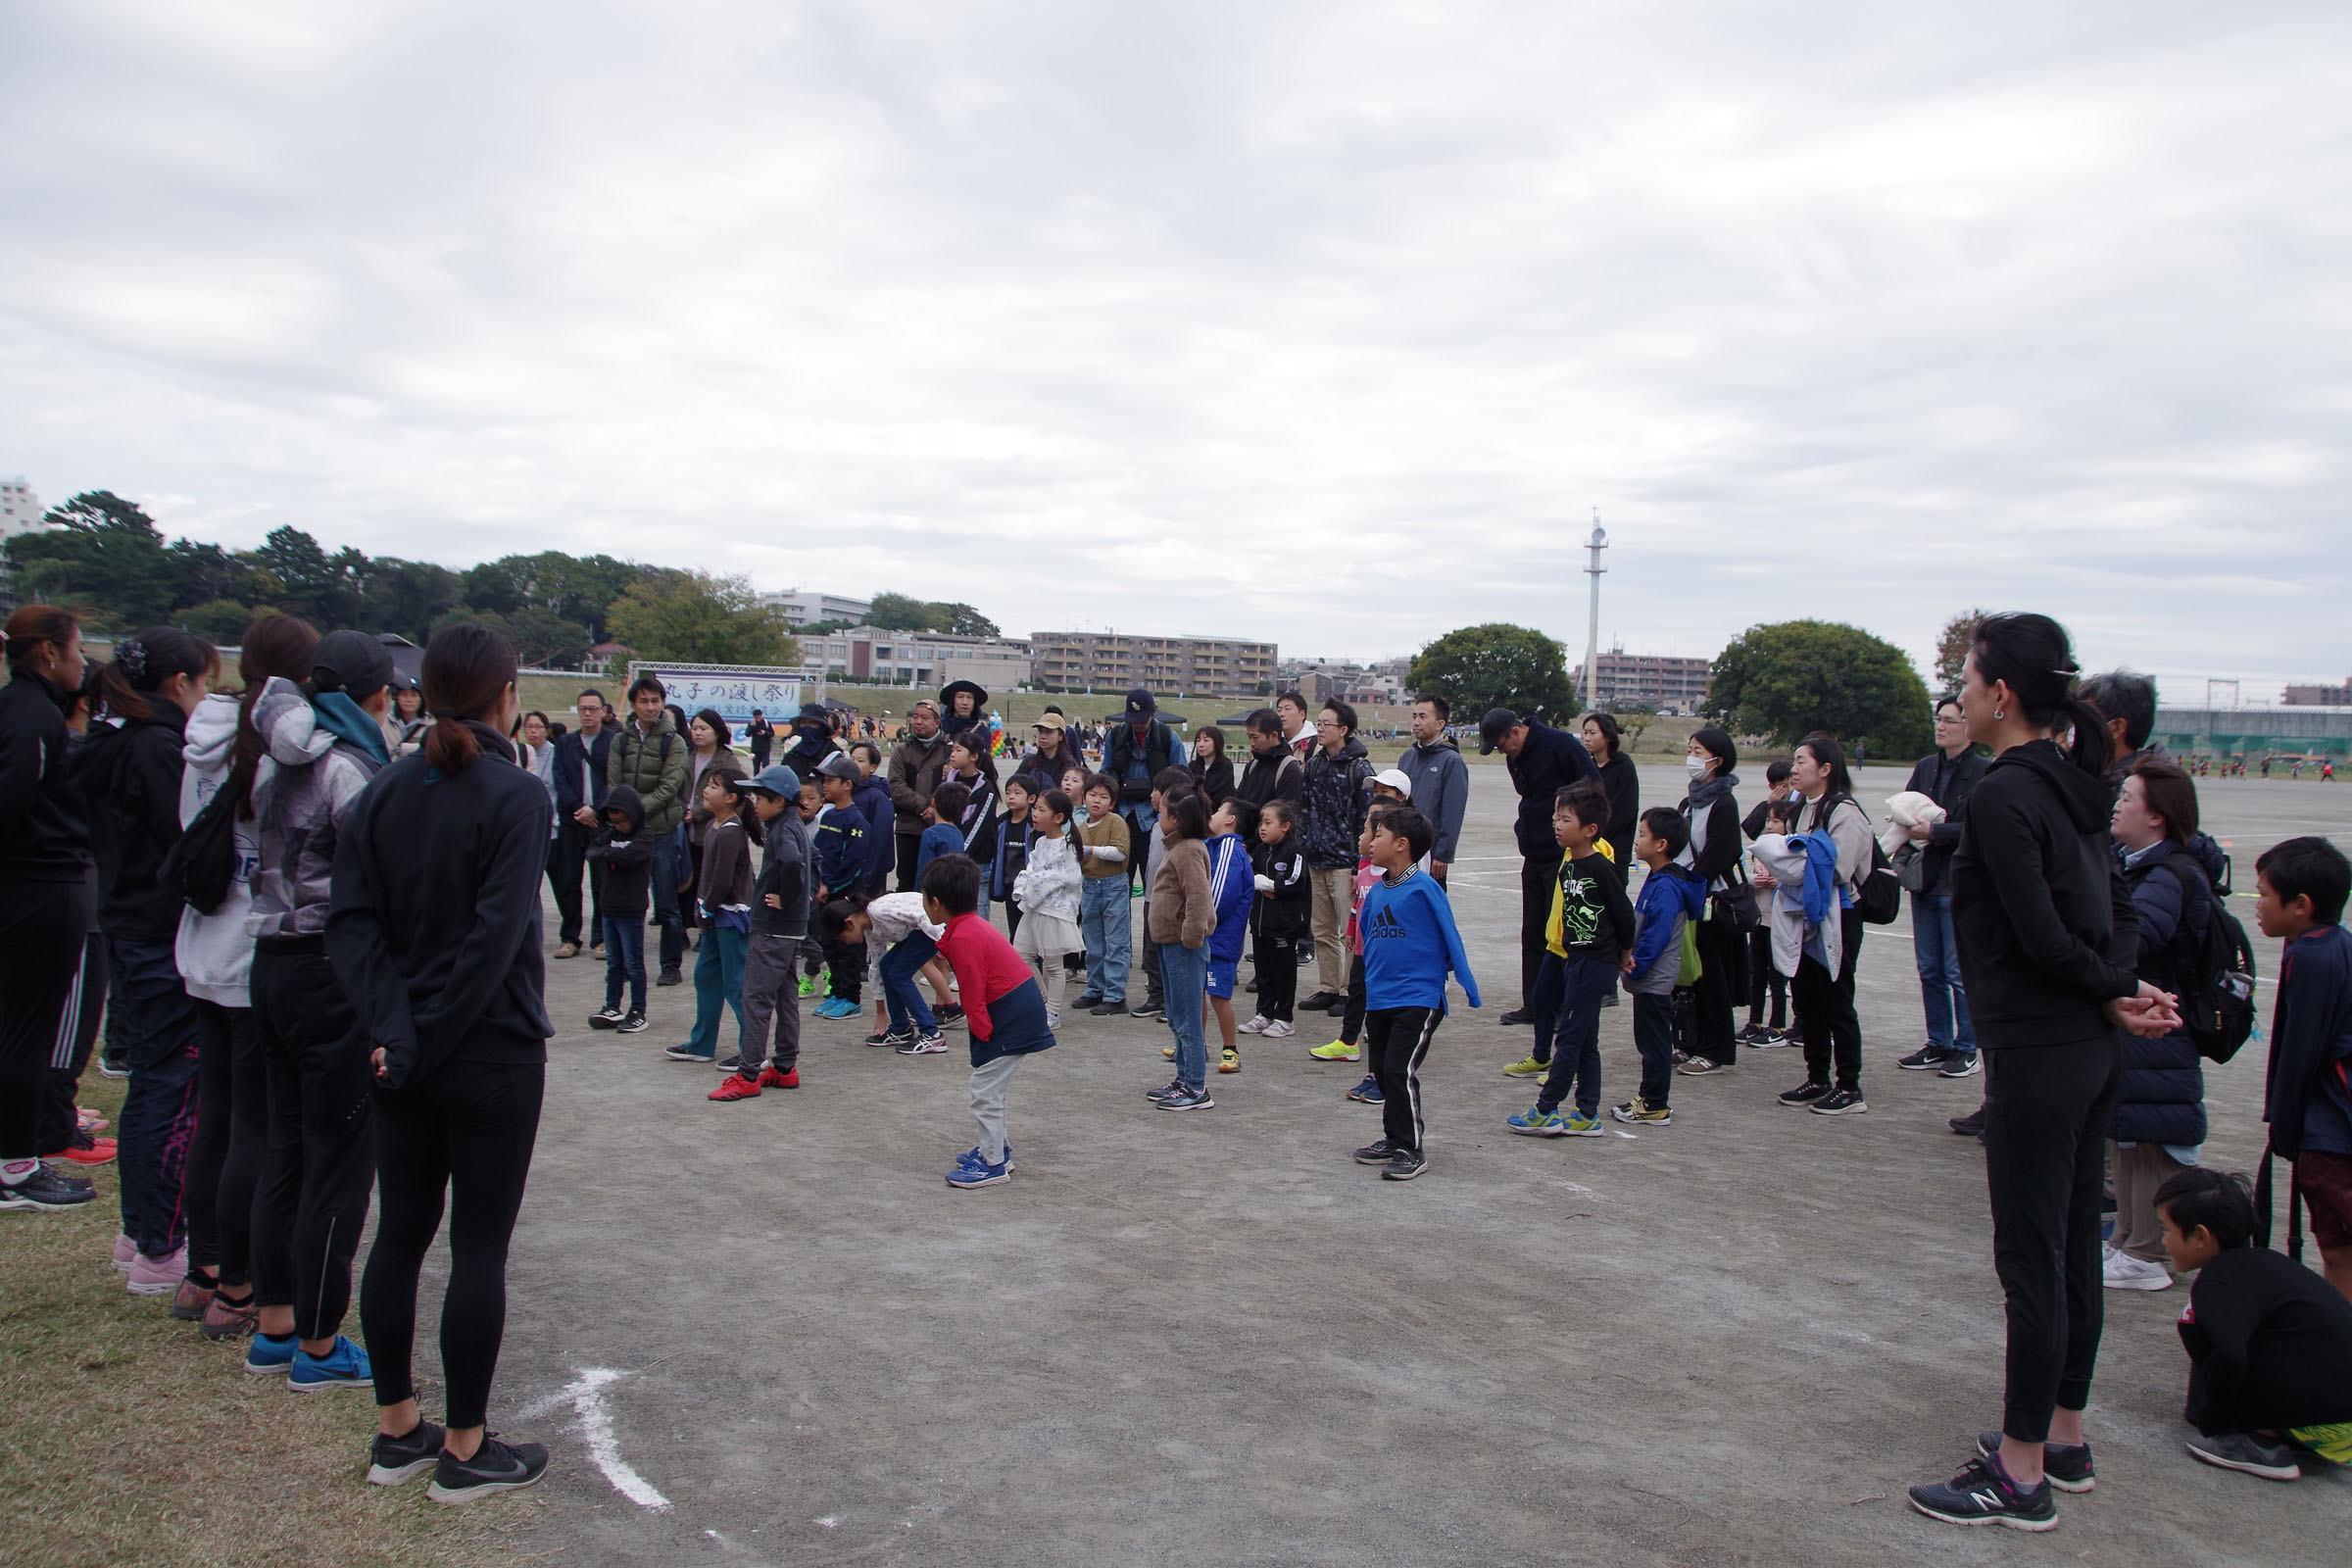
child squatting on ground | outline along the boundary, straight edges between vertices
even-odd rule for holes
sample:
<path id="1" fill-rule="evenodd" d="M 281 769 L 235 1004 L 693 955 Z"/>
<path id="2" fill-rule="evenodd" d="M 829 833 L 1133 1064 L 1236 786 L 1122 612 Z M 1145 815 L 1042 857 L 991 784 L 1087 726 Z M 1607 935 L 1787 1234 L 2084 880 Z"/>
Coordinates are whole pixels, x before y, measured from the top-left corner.
<path id="1" fill-rule="evenodd" d="M 964 1011 L 972 1069 L 969 1093 L 980 1140 L 945 1178 L 952 1187 L 973 1188 L 1003 1184 L 1012 1173 L 1011 1148 L 1007 1133 L 1007 1102 L 1010 1078 L 1024 1056 L 1052 1048 L 1056 1042 L 1047 1021 L 1044 995 L 1028 963 L 1015 953 L 1009 941 L 977 912 L 983 874 L 978 863 L 959 852 L 940 856 L 922 874 L 923 915 L 941 931 L 936 945 L 955 972 Z"/>

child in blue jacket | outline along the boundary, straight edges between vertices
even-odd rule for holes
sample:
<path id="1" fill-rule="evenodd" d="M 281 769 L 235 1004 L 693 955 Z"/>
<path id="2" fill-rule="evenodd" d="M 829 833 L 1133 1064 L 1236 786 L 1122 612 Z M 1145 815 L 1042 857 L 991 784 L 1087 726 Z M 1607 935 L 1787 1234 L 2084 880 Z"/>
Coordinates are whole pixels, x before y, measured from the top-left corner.
<path id="1" fill-rule="evenodd" d="M 1632 853 L 1648 870 L 1635 904 L 1636 933 L 1631 965 L 1623 981 L 1633 996 L 1634 1033 L 1642 1067 L 1640 1088 L 1635 1099 L 1612 1107 L 1612 1116 L 1623 1122 L 1670 1125 L 1669 1097 L 1674 1052 L 1673 998 L 1682 965 L 1685 924 L 1701 916 L 1707 885 L 1693 870 L 1673 862 L 1688 843 L 1688 826 L 1679 810 L 1655 807 L 1639 817 Z"/>
<path id="2" fill-rule="evenodd" d="M 1383 1180 L 1411 1180 L 1427 1169 L 1418 1071 L 1446 1010 L 1445 985 L 1449 971 L 1459 982 L 1472 1008 L 1482 1004 L 1444 888 L 1416 865 L 1430 850 L 1435 835 L 1425 816 L 1407 805 L 1374 809 L 1368 856 L 1382 876 L 1365 894 L 1358 919 L 1365 973 L 1365 1044 L 1382 1098 L 1385 1137 L 1353 1153 L 1358 1163 L 1382 1165 Z"/>
<path id="3" fill-rule="evenodd" d="M 1250 848 L 1255 837 L 1259 812 L 1254 804 L 1233 797 L 1217 807 L 1209 820 L 1210 836 L 1205 844 L 1210 865 L 1210 899 L 1217 918 L 1208 942 L 1207 995 L 1222 1035 L 1221 1073 L 1239 1073 L 1240 1065 L 1233 997 L 1239 965 L 1256 897 L 1255 874 Z"/>

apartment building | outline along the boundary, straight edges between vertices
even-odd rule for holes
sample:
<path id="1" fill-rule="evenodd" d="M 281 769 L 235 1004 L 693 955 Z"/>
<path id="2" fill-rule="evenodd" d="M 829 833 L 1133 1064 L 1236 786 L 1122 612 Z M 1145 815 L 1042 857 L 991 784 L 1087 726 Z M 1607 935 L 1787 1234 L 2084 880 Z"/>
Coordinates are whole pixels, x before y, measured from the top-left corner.
<path id="1" fill-rule="evenodd" d="M 863 625 L 840 631 L 802 638 L 804 661 L 812 665 L 822 662 L 830 679 L 933 689 L 958 679 L 970 679 L 993 693 L 1007 692 L 1032 680 L 1031 645 L 1021 640 L 893 630 Z"/>
<path id="2" fill-rule="evenodd" d="M 1704 703 L 1711 670 L 1710 660 L 1665 656 L 1632 655 L 1617 649 L 1598 654 L 1596 679 L 1589 680 L 1581 663 L 1574 675 L 1580 701 L 1588 705 L 1612 706 L 1647 703 L 1663 712 L 1696 713 Z"/>
<path id="3" fill-rule="evenodd" d="M 846 621 L 860 622 L 872 612 L 870 601 L 795 588 L 787 591 L 761 593 L 760 599 L 763 605 L 780 609 L 789 623 L 796 626 Z"/>
<path id="4" fill-rule="evenodd" d="M 1037 683 L 1050 689 L 1118 691 L 1142 685 L 1157 693 L 1194 693 L 1237 697 L 1269 697 L 1273 691 L 1279 653 L 1276 644 L 1192 635 L 1152 636 L 1106 632 L 1037 631 L 1029 639 Z"/>

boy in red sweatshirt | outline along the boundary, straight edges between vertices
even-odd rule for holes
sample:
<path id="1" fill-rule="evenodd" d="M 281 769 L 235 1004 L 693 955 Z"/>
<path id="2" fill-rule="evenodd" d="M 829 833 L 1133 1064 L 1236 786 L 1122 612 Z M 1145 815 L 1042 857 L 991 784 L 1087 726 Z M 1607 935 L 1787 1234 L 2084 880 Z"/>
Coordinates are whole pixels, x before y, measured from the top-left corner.
<path id="1" fill-rule="evenodd" d="M 1005 1122 L 1009 1080 L 1022 1057 L 1057 1044 L 1047 1022 L 1044 996 L 1033 971 L 1001 931 L 977 913 L 983 874 L 978 862 L 958 852 L 938 856 L 920 876 L 925 914 L 932 923 L 945 926 L 936 946 L 955 973 L 964 1013 L 972 1064 L 971 1103 L 979 1129 L 979 1145 L 961 1156 L 945 1180 L 957 1189 L 984 1187 L 1008 1181 L 1012 1168 Z"/>

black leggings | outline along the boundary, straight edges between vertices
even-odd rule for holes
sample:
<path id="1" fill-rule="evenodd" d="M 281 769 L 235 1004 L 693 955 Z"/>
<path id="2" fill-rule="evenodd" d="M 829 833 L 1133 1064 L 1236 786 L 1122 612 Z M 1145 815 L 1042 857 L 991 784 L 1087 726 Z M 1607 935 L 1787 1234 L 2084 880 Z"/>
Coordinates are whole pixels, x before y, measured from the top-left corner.
<path id="1" fill-rule="evenodd" d="M 49 1072 L 59 1045 L 63 1015 L 74 990 L 91 923 L 92 906 L 87 881 L 54 883 L 0 881 L 0 1160 L 15 1161 L 60 1152 L 58 1148 L 41 1149 L 41 1109 L 49 1094 Z"/>
<path id="2" fill-rule="evenodd" d="M 1986 1073 L 1985 1155 L 1996 1268 L 2006 1302 L 2007 1343 L 2003 1433 L 2024 1443 L 2045 1442 L 2054 1407 L 2082 1410 L 2087 1403 L 2103 1323 L 2100 1222 L 2107 1137 L 2122 1071 L 2122 1051 L 2114 1036 L 2073 1045 L 1997 1048 L 1998 1042 L 1980 1033 Z"/>
<path id="3" fill-rule="evenodd" d="M 450 1194 L 450 1272 L 442 1305 L 439 1342 L 447 1393 L 447 1426 L 465 1428 L 483 1426 L 506 1318 L 506 1262 L 533 1152 L 544 1088 L 545 1062 L 514 1064 L 451 1058 L 409 1085 L 376 1090 L 377 1168 L 380 1198 L 378 1228 L 364 1273 L 360 1304 L 380 1407 L 415 1397 L 412 1375 L 418 1275 L 443 1220 L 445 1191 Z"/>
<path id="4" fill-rule="evenodd" d="M 1773 964 L 1770 926 L 1762 926 L 1748 934 L 1748 1022 L 1751 1027 L 1763 1027 L 1767 1022 L 1766 1010 L 1768 996 L 1770 1003 L 1769 1026 L 1775 1029 L 1784 1029 L 1788 1022 L 1788 981 Z"/>
<path id="5" fill-rule="evenodd" d="M 352 1263 L 367 1216 L 373 1174 L 371 1071 L 347 992 L 335 975 L 317 937 L 259 944 L 250 987 L 266 1066 L 267 1126 L 263 1163 L 252 1205 L 252 1265 L 258 1304 L 293 1307 L 297 1337 L 316 1341 L 337 1333 L 349 1307 Z"/>
<path id="6" fill-rule="evenodd" d="M 1724 1066 L 1736 1064 L 1738 1050 L 1735 1020 L 1736 1002 L 1744 986 L 1745 945 L 1741 934 L 1724 920 L 1702 920 L 1694 929 L 1703 970 L 1692 991 L 1693 1016 L 1689 1053 Z M 1663 1099 L 1651 1099 L 1650 1103 L 1664 1104 Z"/>
<path id="7" fill-rule="evenodd" d="M 1256 938 L 1255 969 L 1259 985 L 1257 1013 L 1270 1020 L 1294 1021 L 1297 1000 L 1298 945 L 1296 937 L 1269 935 L 1261 931 Z M 1351 984 L 1350 1004 L 1361 1005 L 1354 1001 L 1360 995 L 1361 984 Z"/>
<path id="8" fill-rule="evenodd" d="M 244 1285 L 250 1277 L 252 1213 L 266 1147 L 269 1112 L 268 1073 L 258 1021 L 250 1007 L 230 1007 L 193 998 L 199 1026 L 199 1112 L 187 1169 L 186 1208 L 188 1219 L 190 1271 L 216 1271 L 221 1285 Z"/>
<path id="9" fill-rule="evenodd" d="M 1808 1082 L 1831 1083 L 1834 1058 L 1836 1088 L 1859 1091 L 1862 1062 L 1862 1041 L 1855 1002 L 1855 967 L 1865 929 L 1858 909 L 1841 910 L 1840 924 L 1842 948 L 1838 972 L 1835 975 L 1809 956 L 1801 960 L 1791 988 L 1797 1021 L 1802 1033 Z"/>

